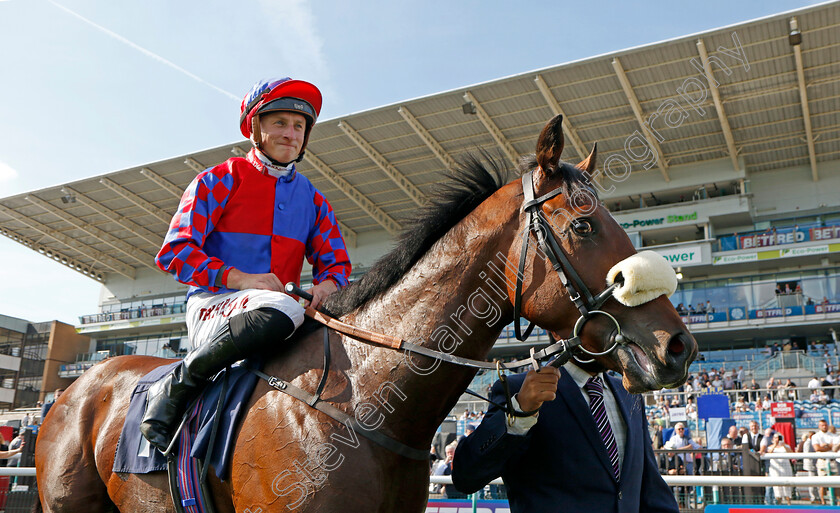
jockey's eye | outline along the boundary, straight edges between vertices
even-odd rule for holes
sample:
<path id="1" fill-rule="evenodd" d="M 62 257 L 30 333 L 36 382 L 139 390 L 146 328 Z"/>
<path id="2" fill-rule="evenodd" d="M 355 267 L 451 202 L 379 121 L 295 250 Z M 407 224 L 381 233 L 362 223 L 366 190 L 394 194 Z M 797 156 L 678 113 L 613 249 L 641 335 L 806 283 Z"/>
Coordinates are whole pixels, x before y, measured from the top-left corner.
<path id="1" fill-rule="evenodd" d="M 578 218 L 573 220 L 571 225 L 572 229 L 578 236 L 585 237 L 592 235 L 595 231 L 594 225 L 590 219 L 586 218 Z"/>

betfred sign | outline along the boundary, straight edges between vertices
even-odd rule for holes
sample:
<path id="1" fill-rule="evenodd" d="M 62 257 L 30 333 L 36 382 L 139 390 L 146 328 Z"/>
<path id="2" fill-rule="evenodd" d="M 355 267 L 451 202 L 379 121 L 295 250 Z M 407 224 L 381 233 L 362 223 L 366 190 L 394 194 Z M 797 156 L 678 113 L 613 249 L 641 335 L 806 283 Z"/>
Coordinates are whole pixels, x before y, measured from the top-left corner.
<path id="1" fill-rule="evenodd" d="M 775 418 L 795 418 L 794 402 L 772 402 L 771 405 L 771 416 Z"/>

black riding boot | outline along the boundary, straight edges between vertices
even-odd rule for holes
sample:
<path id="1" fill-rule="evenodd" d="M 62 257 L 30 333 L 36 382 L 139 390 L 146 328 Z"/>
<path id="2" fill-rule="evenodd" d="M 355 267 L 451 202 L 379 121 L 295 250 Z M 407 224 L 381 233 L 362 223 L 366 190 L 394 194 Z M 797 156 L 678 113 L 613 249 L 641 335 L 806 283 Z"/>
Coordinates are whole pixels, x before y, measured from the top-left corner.
<path id="1" fill-rule="evenodd" d="M 209 341 L 200 345 L 188 354 L 182 362 L 167 376 L 153 385 L 148 391 L 146 409 L 140 428 L 141 433 L 153 446 L 163 451 L 167 449 L 188 405 L 203 388 L 208 380 L 221 370 L 249 356 L 258 349 L 265 347 L 268 341 L 282 341 L 294 332 L 295 327 L 290 318 L 280 311 L 269 308 L 261 308 L 237 315 Z"/>

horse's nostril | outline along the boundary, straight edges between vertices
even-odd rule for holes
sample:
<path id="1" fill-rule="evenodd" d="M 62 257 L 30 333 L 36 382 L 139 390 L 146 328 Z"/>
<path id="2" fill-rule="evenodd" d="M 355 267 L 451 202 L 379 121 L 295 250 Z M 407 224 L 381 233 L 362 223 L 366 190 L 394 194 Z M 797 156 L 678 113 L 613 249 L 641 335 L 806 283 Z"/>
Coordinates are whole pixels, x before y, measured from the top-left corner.
<path id="1" fill-rule="evenodd" d="M 679 355 L 683 353 L 686 348 L 682 333 L 679 333 L 671 337 L 668 346 L 668 351 L 673 355 Z"/>

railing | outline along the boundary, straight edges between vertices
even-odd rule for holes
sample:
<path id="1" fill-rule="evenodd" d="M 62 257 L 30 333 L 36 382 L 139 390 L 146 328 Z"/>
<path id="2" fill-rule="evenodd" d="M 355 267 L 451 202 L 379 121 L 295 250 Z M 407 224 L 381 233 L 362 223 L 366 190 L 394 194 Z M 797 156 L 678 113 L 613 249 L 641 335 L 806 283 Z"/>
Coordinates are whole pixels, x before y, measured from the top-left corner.
<path id="1" fill-rule="evenodd" d="M 79 318 L 81 324 L 87 324 L 125 320 L 129 320 L 175 314 L 185 313 L 186 303 L 143 307 L 122 310 L 118 312 L 110 312 L 81 316 Z"/>
<path id="2" fill-rule="evenodd" d="M 779 351 L 753 369 L 753 377 L 757 380 L 763 380 L 772 376 L 777 372 L 781 370 L 802 369 L 815 376 L 825 374 L 824 366 L 826 361 L 824 357 L 815 357 L 806 355 L 803 351 Z"/>

